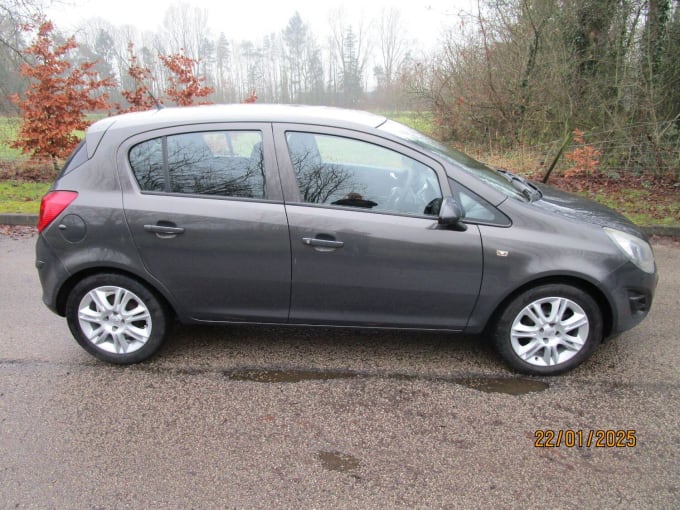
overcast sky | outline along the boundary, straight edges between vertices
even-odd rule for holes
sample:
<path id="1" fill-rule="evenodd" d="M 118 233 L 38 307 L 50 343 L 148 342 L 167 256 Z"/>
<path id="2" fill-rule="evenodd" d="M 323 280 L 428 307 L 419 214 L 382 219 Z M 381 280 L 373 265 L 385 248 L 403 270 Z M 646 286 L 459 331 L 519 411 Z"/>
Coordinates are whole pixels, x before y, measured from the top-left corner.
<path id="1" fill-rule="evenodd" d="M 454 26 L 458 24 L 458 12 L 472 4 L 472 0 L 431 0 L 404 2 L 377 0 L 345 0 L 341 1 L 305 0 L 192 0 L 185 2 L 194 7 L 205 8 L 209 11 L 211 36 L 216 37 L 222 31 L 230 40 L 258 40 L 265 35 L 282 30 L 296 10 L 317 36 L 321 37 L 328 33 L 330 12 L 340 7 L 344 10 L 348 23 L 356 24 L 362 19 L 378 18 L 382 8 L 398 7 L 408 31 L 408 38 L 418 41 L 425 49 L 429 49 L 436 44 L 445 26 Z M 179 2 L 164 0 L 64 0 L 47 10 L 47 14 L 57 25 L 60 30 L 68 33 L 89 18 L 100 17 L 117 26 L 128 24 L 136 26 L 141 30 L 155 31 L 162 23 L 165 12 L 169 5 Z"/>

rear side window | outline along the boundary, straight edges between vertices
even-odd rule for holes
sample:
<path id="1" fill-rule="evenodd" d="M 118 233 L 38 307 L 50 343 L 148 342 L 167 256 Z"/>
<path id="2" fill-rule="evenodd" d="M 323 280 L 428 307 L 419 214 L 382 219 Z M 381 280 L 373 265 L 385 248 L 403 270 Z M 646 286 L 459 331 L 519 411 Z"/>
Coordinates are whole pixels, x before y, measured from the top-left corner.
<path id="1" fill-rule="evenodd" d="M 265 180 L 262 147 L 262 134 L 258 131 L 212 131 L 186 133 L 148 140 L 133 147 L 129 153 L 129 162 L 141 191 L 224 196 L 228 197 L 265 198 Z"/>

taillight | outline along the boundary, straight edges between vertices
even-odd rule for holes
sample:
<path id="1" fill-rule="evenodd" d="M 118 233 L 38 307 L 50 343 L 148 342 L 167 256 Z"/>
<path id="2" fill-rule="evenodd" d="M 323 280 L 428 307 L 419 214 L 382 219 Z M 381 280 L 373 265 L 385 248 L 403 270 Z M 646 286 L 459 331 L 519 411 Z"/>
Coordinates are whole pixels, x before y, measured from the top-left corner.
<path id="1" fill-rule="evenodd" d="M 48 193 L 42 198 L 38 223 L 37 227 L 38 232 L 42 232 L 53 220 L 63 212 L 65 208 L 75 200 L 78 195 L 78 192 L 68 191 L 53 191 Z"/>

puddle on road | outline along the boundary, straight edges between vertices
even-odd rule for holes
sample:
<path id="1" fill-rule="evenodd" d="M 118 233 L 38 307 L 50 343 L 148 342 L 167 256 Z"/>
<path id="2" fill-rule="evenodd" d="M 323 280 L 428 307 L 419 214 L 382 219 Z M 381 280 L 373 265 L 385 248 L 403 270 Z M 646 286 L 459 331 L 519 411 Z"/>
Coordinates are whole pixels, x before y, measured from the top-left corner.
<path id="1" fill-rule="evenodd" d="M 513 395 L 521 395 L 534 392 L 538 392 L 546 390 L 549 386 L 549 384 L 536 380 L 521 378 L 470 378 L 466 379 L 458 379 L 451 381 L 459 384 L 477 390 L 488 393 L 499 393 Z"/>
<path id="2" fill-rule="evenodd" d="M 323 468 L 330 471 L 335 471 L 345 473 L 351 472 L 359 468 L 360 464 L 359 459 L 351 455 L 334 451 L 318 451 L 317 456 L 321 462 Z"/>
<path id="3" fill-rule="evenodd" d="M 357 373 L 346 371 L 299 370 L 257 369 L 251 369 L 247 370 L 235 370 L 225 371 L 224 375 L 231 380 L 257 382 L 266 383 L 295 383 L 299 382 L 320 380 L 321 381 L 356 377 Z"/>
<path id="4" fill-rule="evenodd" d="M 360 377 L 377 377 L 402 381 L 410 381 L 425 380 L 447 382 L 464 386 L 476 390 L 488 393 L 498 393 L 512 395 L 521 395 L 529 393 L 543 391 L 549 388 L 549 384 L 538 380 L 522 378 L 502 377 L 454 378 L 421 376 L 405 374 L 377 375 L 366 373 L 365 374 L 349 371 L 289 369 L 235 369 L 222 372 L 224 376 L 231 380 L 264 383 L 295 383 L 307 381 L 324 381 Z"/>

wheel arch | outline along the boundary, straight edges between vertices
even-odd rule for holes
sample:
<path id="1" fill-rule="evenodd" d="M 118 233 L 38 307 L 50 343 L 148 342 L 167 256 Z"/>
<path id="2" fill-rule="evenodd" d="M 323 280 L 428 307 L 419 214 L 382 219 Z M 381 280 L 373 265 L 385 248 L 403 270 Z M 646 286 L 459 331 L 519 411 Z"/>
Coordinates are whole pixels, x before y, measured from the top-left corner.
<path id="1" fill-rule="evenodd" d="M 119 268 L 106 266 L 97 266 L 83 269 L 71 275 L 61 286 L 58 293 L 56 301 L 56 311 L 61 316 L 65 316 L 66 312 L 66 305 L 69 295 L 75 286 L 85 278 L 99 274 L 109 273 L 128 277 L 143 285 L 156 296 L 170 314 L 175 317 L 177 316 L 175 308 L 172 303 L 165 294 L 156 285 L 134 273 Z"/>
<path id="2" fill-rule="evenodd" d="M 549 276 L 527 282 L 510 293 L 502 300 L 497 304 L 488 321 L 484 331 L 485 336 L 494 329 L 504 310 L 517 296 L 531 289 L 550 284 L 559 284 L 568 285 L 577 288 L 591 296 L 595 301 L 599 308 L 602 316 L 603 332 L 603 339 L 608 338 L 611 334 L 614 321 L 612 306 L 604 293 L 594 284 L 584 279 L 573 276 Z"/>

